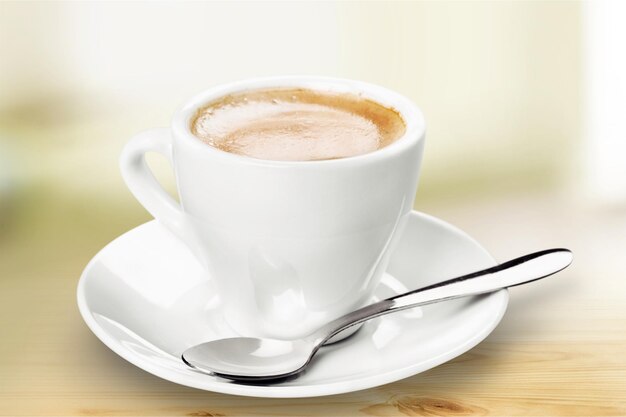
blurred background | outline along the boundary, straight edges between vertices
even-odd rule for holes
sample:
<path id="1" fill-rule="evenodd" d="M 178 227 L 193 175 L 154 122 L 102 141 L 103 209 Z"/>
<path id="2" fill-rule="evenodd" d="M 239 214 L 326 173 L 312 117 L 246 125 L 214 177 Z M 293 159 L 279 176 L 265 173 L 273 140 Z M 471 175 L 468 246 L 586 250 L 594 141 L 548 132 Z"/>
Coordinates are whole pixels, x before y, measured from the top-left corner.
<path id="1" fill-rule="evenodd" d="M 0 2 L 0 295 L 0 316 L 15 341 L 0 348 L 16 351 L 30 327 L 10 325 L 8 318 L 30 309 L 43 314 L 24 320 L 69 320 L 83 331 L 74 302 L 75 285 L 85 264 L 100 248 L 120 234 L 151 218 L 126 189 L 118 170 L 118 156 L 123 145 L 135 132 L 169 124 L 172 114 L 193 94 L 217 84 L 251 77 L 286 74 L 315 74 L 358 79 L 386 86 L 410 97 L 423 109 L 427 123 L 426 151 L 415 208 L 445 219 L 470 233 L 500 260 L 549 246 L 571 246 L 577 256 L 570 283 L 554 280 L 545 283 L 546 294 L 565 293 L 555 300 L 521 288 L 510 309 L 523 311 L 538 302 L 567 330 L 586 320 L 619 319 L 620 328 L 626 330 L 625 296 L 619 261 L 626 248 L 626 25 L 626 6 L 618 2 L 293 2 Z M 149 162 L 166 186 L 175 193 L 170 167 L 155 155 Z M 536 314 L 535 332 L 550 331 Z M 600 300 L 605 310 L 589 307 Z"/>

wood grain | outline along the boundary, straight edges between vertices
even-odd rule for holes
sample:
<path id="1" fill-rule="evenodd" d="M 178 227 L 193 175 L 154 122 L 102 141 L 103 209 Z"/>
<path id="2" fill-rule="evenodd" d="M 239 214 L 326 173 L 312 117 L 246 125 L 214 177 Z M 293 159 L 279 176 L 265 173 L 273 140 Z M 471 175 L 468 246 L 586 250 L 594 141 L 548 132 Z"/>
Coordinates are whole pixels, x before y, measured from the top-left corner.
<path id="1" fill-rule="evenodd" d="M 521 287 L 513 291 L 509 309 L 501 324 L 487 340 L 463 356 L 427 372 L 384 386 L 347 394 L 311 399 L 266 399 L 231 396 L 183 387 L 157 378 L 125 362 L 99 342 L 81 320 L 75 302 L 75 289 L 81 270 L 92 255 L 110 239 L 139 222 L 140 213 L 103 223 L 104 208 L 94 208 L 93 214 L 68 219 L 67 212 L 79 212 L 73 205 L 50 206 L 46 215 L 25 226 L 16 226 L 11 239 L 0 240 L 0 339 L 0 416 L 50 415 L 115 416 L 132 415 L 220 416 L 257 415 L 433 416 L 438 415 L 613 416 L 626 415 L 626 279 L 621 265 L 626 243 L 619 230 L 626 225 L 623 215 L 604 215 L 599 221 L 597 213 L 579 210 L 560 217 L 569 201 L 549 196 L 538 196 L 516 202 L 509 199 L 484 203 L 488 218 L 477 204 L 467 207 L 432 205 L 425 209 L 466 229 L 503 259 L 546 246 L 571 246 L 576 255 L 574 265 L 558 278 L 539 286 Z M 488 227 L 506 223 L 506 227 Z"/>

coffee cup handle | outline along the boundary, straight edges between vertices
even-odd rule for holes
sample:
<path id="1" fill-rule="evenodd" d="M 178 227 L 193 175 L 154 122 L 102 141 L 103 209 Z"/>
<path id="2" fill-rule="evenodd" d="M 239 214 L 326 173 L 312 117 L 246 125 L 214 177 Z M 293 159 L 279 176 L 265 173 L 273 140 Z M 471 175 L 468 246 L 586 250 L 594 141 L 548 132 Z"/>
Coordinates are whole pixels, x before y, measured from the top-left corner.
<path id="1" fill-rule="evenodd" d="M 190 246 L 192 252 L 197 253 L 193 244 L 195 240 L 187 217 L 179 203 L 166 192 L 159 183 L 146 163 L 145 154 L 150 151 L 159 153 L 166 157 L 173 167 L 172 148 L 172 134 L 170 128 L 160 128 L 150 130 L 137 134 L 125 145 L 120 158 L 120 167 L 123 179 L 134 196 L 147 211 L 175 235 Z"/>

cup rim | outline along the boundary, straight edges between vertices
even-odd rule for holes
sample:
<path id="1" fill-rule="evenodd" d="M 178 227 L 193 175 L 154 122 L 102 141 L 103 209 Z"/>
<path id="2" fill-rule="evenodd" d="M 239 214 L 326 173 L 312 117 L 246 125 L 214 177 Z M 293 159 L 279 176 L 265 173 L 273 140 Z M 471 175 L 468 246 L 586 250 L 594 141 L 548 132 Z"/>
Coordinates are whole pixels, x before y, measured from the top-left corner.
<path id="1" fill-rule="evenodd" d="M 288 75 L 245 79 L 215 86 L 193 96 L 174 116 L 172 122 L 173 136 L 193 147 L 198 152 L 204 152 L 214 157 L 237 162 L 262 166 L 283 167 L 312 167 L 362 164 L 388 158 L 403 152 L 424 139 L 425 131 L 425 122 L 421 110 L 408 98 L 390 89 L 366 82 L 342 78 L 315 76 L 306 76 Z M 191 120 L 197 113 L 198 109 L 210 102 L 226 95 L 244 91 L 268 88 L 283 88 L 304 88 L 316 90 L 358 94 L 397 111 L 406 123 L 406 131 L 401 137 L 383 148 L 367 153 L 349 157 L 323 160 L 303 161 L 266 160 L 227 152 L 205 144 L 191 132 Z"/>

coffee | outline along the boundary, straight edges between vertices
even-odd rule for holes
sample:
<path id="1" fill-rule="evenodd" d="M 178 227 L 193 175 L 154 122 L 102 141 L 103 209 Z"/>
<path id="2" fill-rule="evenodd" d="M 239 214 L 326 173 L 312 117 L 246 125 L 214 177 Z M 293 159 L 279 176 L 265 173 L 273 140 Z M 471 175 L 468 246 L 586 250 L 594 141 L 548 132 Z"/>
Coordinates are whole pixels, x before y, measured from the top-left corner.
<path id="1" fill-rule="evenodd" d="M 300 161 L 324 160 L 350 157 L 375 151 L 392 143 L 405 133 L 406 127 L 402 117 L 394 110 L 356 94 L 325 92 L 306 89 L 283 88 L 267 90 L 255 90 L 226 96 L 205 106 L 199 110 L 191 124 L 192 133 L 207 144 L 224 151 L 254 158 L 269 160 Z"/>

